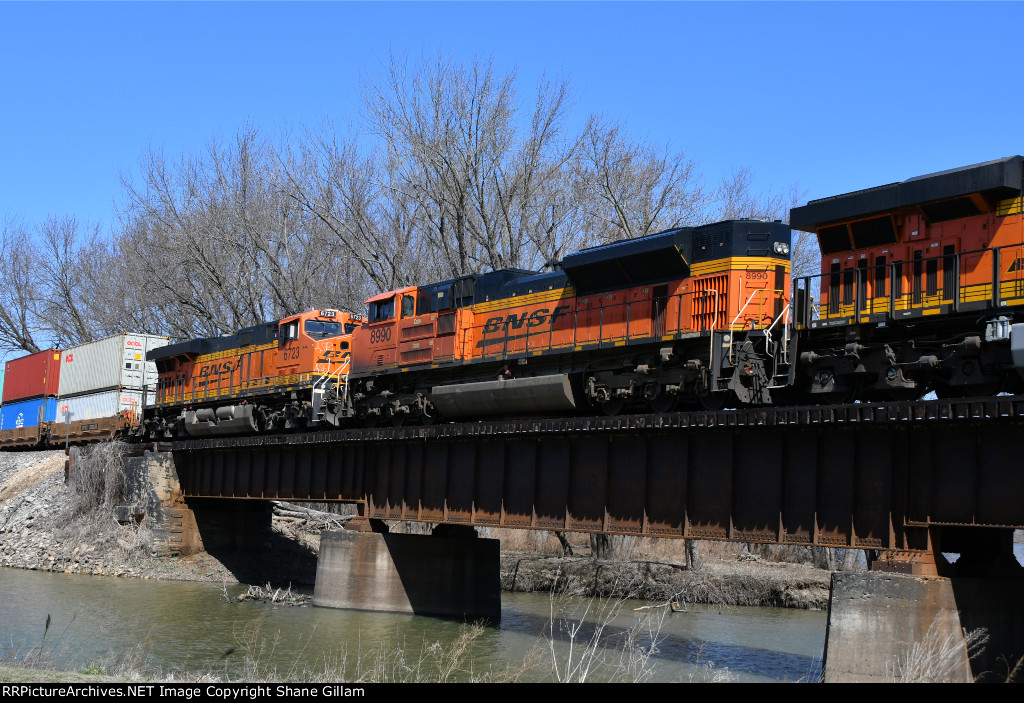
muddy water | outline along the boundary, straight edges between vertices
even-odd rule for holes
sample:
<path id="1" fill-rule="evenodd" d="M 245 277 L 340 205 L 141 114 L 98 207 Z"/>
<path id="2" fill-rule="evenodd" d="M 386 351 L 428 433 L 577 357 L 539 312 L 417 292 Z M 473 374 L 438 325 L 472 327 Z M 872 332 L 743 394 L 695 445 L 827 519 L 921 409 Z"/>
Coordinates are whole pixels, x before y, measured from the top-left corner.
<path id="1" fill-rule="evenodd" d="M 0 568 L 0 655 L 33 656 L 38 651 L 77 670 L 132 659 L 134 665 L 170 678 L 184 671 L 237 680 L 308 680 L 309 672 L 331 670 L 328 680 L 341 680 L 375 668 L 390 680 L 430 680 L 436 661 L 459 636 L 461 623 L 430 617 L 273 605 L 235 599 L 246 587 L 58 574 Z M 655 641 L 655 652 L 641 669 L 654 681 L 692 681 L 716 676 L 731 681 L 754 682 L 814 680 L 819 674 L 827 619 L 824 612 L 761 608 L 693 608 L 674 614 L 645 602 L 626 601 L 616 615 L 603 611 L 601 602 L 575 599 L 552 600 L 545 594 L 502 594 L 502 622 L 486 628 L 474 641 L 457 679 L 530 666 L 520 680 L 552 680 L 556 672 L 588 670 L 588 680 L 603 681 L 625 670 L 622 643 L 630 635 L 645 650 Z M 596 634 L 602 644 L 592 661 L 580 654 Z M 257 672 L 243 668 L 247 657 Z M 47 615 L 52 621 L 43 638 Z"/>

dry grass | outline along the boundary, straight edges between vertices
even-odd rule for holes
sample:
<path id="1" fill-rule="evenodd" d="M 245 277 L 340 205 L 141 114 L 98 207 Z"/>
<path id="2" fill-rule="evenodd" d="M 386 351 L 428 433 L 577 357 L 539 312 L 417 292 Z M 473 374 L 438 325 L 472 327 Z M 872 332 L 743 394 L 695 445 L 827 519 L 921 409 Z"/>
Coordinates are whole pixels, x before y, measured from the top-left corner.
<path id="1" fill-rule="evenodd" d="M 86 447 L 73 449 L 71 456 L 71 468 L 68 480 L 68 486 L 71 496 L 63 516 L 66 522 L 102 510 L 109 514 L 117 504 L 123 502 L 125 494 L 126 480 L 123 457 L 128 451 L 127 445 L 116 441 L 91 445 Z"/>
<path id="2" fill-rule="evenodd" d="M 897 683 L 963 683 L 969 674 L 968 659 L 976 653 L 988 642 L 988 633 L 983 629 L 967 632 L 950 631 L 947 620 L 941 612 L 933 621 L 923 639 L 913 643 L 887 666 L 887 681 Z"/>
<path id="3" fill-rule="evenodd" d="M 439 641 L 421 643 L 417 649 L 411 650 L 405 641 L 393 644 L 380 643 L 372 647 L 358 646 L 352 653 L 345 644 L 337 652 L 324 652 L 314 657 L 300 650 L 290 665 L 283 669 L 272 663 L 274 653 L 280 643 L 278 636 L 264 635 L 265 612 L 235 632 L 236 647 L 227 650 L 221 658 L 225 662 L 221 680 L 252 683 L 289 682 L 318 683 L 436 683 L 502 681 L 508 680 L 504 671 L 474 673 L 472 662 L 473 644 L 486 630 L 481 623 L 464 624 L 455 638 L 445 646 Z"/>

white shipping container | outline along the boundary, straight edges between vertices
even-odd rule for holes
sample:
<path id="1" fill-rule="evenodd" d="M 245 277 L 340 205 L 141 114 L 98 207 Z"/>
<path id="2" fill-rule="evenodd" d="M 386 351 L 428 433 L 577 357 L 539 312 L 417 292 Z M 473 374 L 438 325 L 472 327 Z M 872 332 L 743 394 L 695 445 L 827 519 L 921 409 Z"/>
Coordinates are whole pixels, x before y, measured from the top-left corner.
<path id="1" fill-rule="evenodd" d="M 125 333 L 68 349 L 62 353 L 58 395 L 62 398 L 106 390 L 122 389 L 155 391 L 157 380 L 156 363 L 145 361 L 149 350 L 168 345 L 168 337 L 144 334 Z"/>
<path id="2" fill-rule="evenodd" d="M 55 421 L 59 423 L 82 421 L 113 417 L 126 410 L 141 414 L 147 395 L 145 391 L 139 390 L 115 390 L 58 399 Z M 70 411 L 70 418 L 66 415 Z"/>

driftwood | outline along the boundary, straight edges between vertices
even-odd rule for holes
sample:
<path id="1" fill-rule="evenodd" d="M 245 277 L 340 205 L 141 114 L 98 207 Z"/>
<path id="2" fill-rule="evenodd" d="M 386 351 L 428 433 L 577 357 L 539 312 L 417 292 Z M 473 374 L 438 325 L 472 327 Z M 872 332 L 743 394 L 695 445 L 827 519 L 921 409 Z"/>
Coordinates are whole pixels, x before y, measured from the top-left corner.
<path id="1" fill-rule="evenodd" d="M 295 504 L 281 501 L 271 501 L 273 514 L 277 517 L 292 523 L 297 527 L 317 531 L 340 528 L 356 515 L 340 515 L 333 513 L 321 511 Z"/>

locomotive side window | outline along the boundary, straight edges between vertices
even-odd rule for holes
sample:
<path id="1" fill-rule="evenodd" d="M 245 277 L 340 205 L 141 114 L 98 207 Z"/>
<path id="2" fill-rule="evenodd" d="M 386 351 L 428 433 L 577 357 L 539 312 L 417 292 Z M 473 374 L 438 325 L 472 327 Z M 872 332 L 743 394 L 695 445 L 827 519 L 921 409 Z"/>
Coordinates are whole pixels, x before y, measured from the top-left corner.
<path id="1" fill-rule="evenodd" d="M 407 294 L 402 297 L 402 303 L 401 314 L 403 318 L 410 317 L 415 314 L 415 296 Z"/>
<path id="2" fill-rule="evenodd" d="M 299 321 L 295 320 L 284 325 L 282 325 L 281 342 L 298 339 L 299 331 Z"/>
<path id="3" fill-rule="evenodd" d="M 370 322 L 376 322 L 382 320 L 389 319 L 394 316 L 394 298 L 392 297 L 386 300 L 374 302 L 370 304 L 369 313 L 369 318 Z"/>

